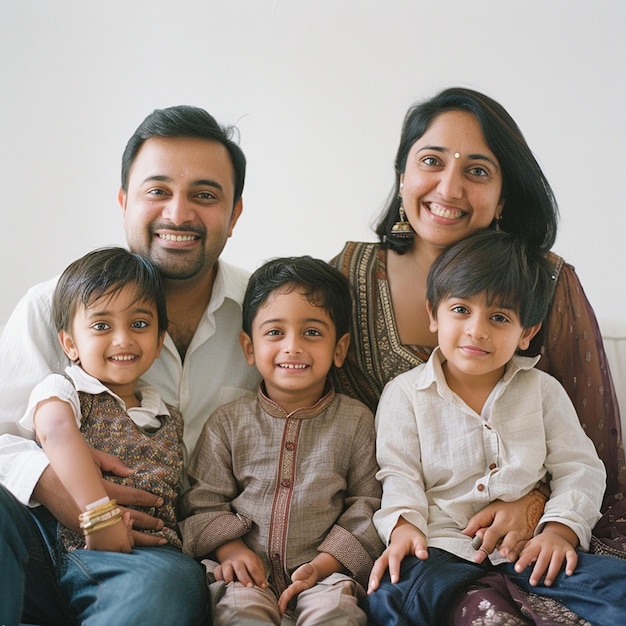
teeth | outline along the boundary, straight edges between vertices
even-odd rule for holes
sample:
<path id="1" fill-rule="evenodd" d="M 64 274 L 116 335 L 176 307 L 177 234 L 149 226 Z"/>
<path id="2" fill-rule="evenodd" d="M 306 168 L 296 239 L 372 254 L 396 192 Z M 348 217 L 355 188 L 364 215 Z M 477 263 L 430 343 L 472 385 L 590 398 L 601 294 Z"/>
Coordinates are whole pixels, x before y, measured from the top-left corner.
<path id="1" fill-rule="evenodd" d="M 158 235 L 160 238 L 168 241 L 183 242 L 188 241 L 192 241 L 196 239 L 196 235 L 179 235 L 163 234 Z"/>
<path id="2" fill-rule="evenodd" d="M 120 355 L 116 356 L 112 356 L 111 359 L 115 361 L 130 361 L 135 359 L 136 357 L 133 355 Z"/>
<path id="3" fill-rule="evenodd" d="M 437 216 L 449 219 L 459 219 L 464 216 L 464 212 L 460 210 L 452 210 L 442 206 L 436 203 L 431 203 L 429 208 L 432 213 Z"/>
<path id="4" fill-rule="evenodd" d="M 279 367 L 287 369 L 305 369 L 307 366 L 304 364 L 279 364 Z"/>

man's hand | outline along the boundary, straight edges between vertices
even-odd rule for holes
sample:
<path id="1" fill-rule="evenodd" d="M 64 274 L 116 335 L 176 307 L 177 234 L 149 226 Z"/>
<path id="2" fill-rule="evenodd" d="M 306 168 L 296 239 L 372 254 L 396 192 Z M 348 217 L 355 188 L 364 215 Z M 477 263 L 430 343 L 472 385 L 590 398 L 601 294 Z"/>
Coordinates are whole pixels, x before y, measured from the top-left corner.
<path id="1" fill-rule="evenodd" d="M 47 508 L 60 523 L 76 532 L 81 533 L 78 516 L 81 512 L 72 497 L 60 481 L 51 466 L 48 466 L 42 474 L 33 492 L 33 497 Z M 163 498 L 133 487 L 119 485 L 103 478 L 103 484 L 110 498 L 117 500 L 119 507 L 130 506 L 155 507 L 163 506 Z M 157 531 L 163 529 L 163 521 L 148 514 L 131 509 L 122 509 L 129 513 L 132 524 L 132 537 L 136 546 L 162 545 L 168 542 L 164 538 L 139 531 Z M 103 471 L 121 477 L 131 476 L 134 471 L 122 463 L 117 457 L 101 451 L 91 449 L 95 464 Z"/>
<path id="2" fill-rule="evenodd" d="M 391 582 L 395 584 L 399 580 L 401 563 L 405 556 L 412 554 L 423 561 L 428 558 L 427 542 L 425 536 L 414 526 L 401 517 L 400 518 L 391 534 L 389 545 L 375 563 L 370 574 L 368 586 L 368 594 L 373 592 L 379 587 L 382 577 L 387 569 L 389 570 Z"/>
<path id="3" fill-rule="evenodd" d="M 525 544 L 532 536 L 544 510 L 545 498 L 538 492 L 534 490 L 513 503 L 496 500 L 488 505 L 471 518 L 467 526 L 462 532 L 469 537 L 478 537 L 482 542 L 474 557 L 474 562 L 481 563 L 496 547 L 502 556 L 512 562 L 516 561 Z"/>
<path id="4" fill-rule="evenodd" d="M 225 543 L 214 551 L 220 563 L 215 569 L 214 573 L 216 580 L 222 580 L 227 583 L 237 581 L 248 587 L 258 586 L 264 588 L 268 585 L 262 560 L 240 539 Z"/>

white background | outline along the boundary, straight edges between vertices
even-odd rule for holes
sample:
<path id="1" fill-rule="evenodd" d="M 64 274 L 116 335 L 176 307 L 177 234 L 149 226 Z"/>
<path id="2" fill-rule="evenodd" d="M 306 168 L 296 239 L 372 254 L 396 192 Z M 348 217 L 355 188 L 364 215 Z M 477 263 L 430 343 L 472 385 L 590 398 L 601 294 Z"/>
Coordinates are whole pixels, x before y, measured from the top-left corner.
<path id="1" fill-rule="evenodd" d="M 270 256 L 307 253 L 329 260 L 347 240 L 375 240 L 370 227 L 384 203 L 393 183 L 393 163 L 403 115 L 410 104 L 453 84 L 475 88 L 499 100 L 515 118 L 556 191 L 562 218 L 555 250 L 574 265 L 602 324 L 626 318 L 626 283 L 624 279 L 626 158 L 626 3 L 610 0 L 483 0 L 479 2 L 406 0 L 109 0 L 100 3 L 81 0 L 0 0 L 0 198 L 2 231 L 0 325 L 29 286 L 60 272 L 70 261 L 97 246 L 124 243 L 117 199 L 121 153 L 133 130 L 151 110 L 180 103 L 206 107 L 221 123 L 238 125 L 249 168 L 244 195 L 244 213 L 224 253 L 227 260 L 252 270 Z"/>

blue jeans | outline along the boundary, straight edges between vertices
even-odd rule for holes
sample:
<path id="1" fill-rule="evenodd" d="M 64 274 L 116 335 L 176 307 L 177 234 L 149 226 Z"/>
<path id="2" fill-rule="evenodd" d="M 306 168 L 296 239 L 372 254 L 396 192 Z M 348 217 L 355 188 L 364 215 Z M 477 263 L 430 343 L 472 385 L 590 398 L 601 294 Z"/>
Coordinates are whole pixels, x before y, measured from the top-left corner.
<path id="1" fill-rule="evenodd" d="M 385 626 L 438 625 L 447 613 L 452 599 L 494 566 L 470 562 L 437 548 L 429 548 L 429 559 L 422 561 L 413 556 L 405 557 L 402 563 L 399 582 L 392 585 L 387 572 L 377 591 L 367 597 L 364 607 L 368 615 L 370 624 Z M 521 588 L 559 601 L 577 614 L 596 626 L 612 626 L 623 623 L 626 612 L 626 561 L 612 557 L 578 552 L 578 564 L 574 573 L 569 577 L 562 570 L 551 587 L 540 585 L 533 587 L 528 583 L 532 566 L 518 574 L 511 563 L 494 567 L 506 575 Z"/>
<path id="2" fill-rule="evenodd" d="M 209 619 L 206 613 L 208 594 L 203 567 L 173 546 L 137 547 L 130 554 L 85 550 L 65 551 L 56 540 L 56 521 L 44 508 L 30 509 L 18 502 L 4 487 L 0 487 L 0 625 L 15 626 L 20 620 L 38 624 L 66 626 L 80 624 L 92 626 L 191 625 L 207 624 Z"/>

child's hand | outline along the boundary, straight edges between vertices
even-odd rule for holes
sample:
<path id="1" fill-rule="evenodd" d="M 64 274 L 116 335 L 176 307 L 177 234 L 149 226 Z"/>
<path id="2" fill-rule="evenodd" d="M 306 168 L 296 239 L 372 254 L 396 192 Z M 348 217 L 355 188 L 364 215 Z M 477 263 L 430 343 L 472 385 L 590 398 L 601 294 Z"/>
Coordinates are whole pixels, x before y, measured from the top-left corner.
<path id="1" fill-rule="evenodd" d="M 92 550 L 119 552 L 128 553 L 132 550 L 134 543 L 132 532 L 132 521 L 128 512 L 124 512 L 120 521 L 110 526 L 86 536 L 86 548 Z"/>
<path id="2" fill-rule="evenodd" d="M 556 522 L 549 522 L 540 534 L 529 541 L 522 551 L 515 565 L 515 569 L 518 573 L 523 571 L 528 566 L 535 563 L 532 573 L 529 579 L 530 584 L 534 586 L 539 584 L 541 578 L 545 573 L 544 584 L 549 587 L 554 581 L 561 569 L 565 560 L 566 566 L 566 574 L 570 576 L 574 572 L 578 559 L 575 547 L 578 543 L 577 535 L 568 527 Z"/>
<path id="3" fill-rule="evenodd" d="M 278 600 L 278 607 L 282 615 L 287 611 L 288 603 L 300 593 L 314 586 L 319 581 L 319 574 L 315 567 L 310 563 L 305 563 L 296 569 L 291 576 L 292 584 L 283 591 Z"/>
<path id="4" fill-rule="evenodd" d="M 428 558 L 427 541 L 423 534 L 414 526 L 401 517 L 392 532 L 389 545 L 382 554 L 375 562 L 370 575 L 368 587 L 368 593 L 372 593 L 379 587 L 380 581 L 386 570 L 389 569 L 391 582 L 395 584 L 399 579 L 400 565 L 405 556 L 412 554 L 418 558 L 424 560 Z"/>
<path id="5" fill-rule="evenodd" d="M 214 572 L 216 580 L 222 580 L 227 583 L 237 581 L 248 587 L 258 586 L 264 588 L 268 585 L 265 575 L 265 569 L 262 561 L 240 538 L 226 543 L 219 547 L 215 552 L 220 563 L 216 568 Z"/>

